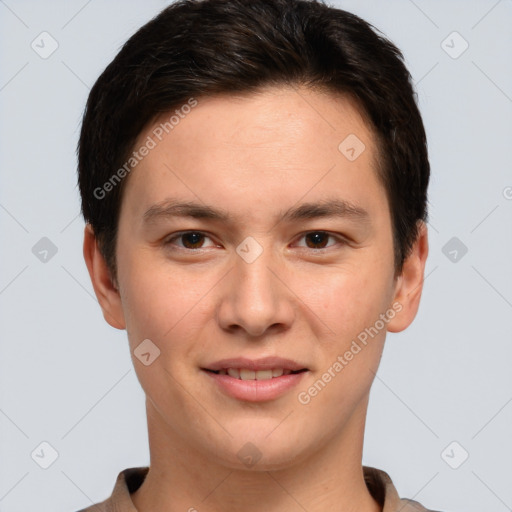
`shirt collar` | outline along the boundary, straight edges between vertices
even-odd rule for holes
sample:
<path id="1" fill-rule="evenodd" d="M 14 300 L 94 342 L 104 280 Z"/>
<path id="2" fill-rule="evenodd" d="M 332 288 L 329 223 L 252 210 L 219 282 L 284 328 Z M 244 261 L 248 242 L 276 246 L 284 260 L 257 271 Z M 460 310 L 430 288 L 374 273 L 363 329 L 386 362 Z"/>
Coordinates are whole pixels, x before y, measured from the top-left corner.
<path id="1" fill-rule="evenodd" d="M 382 508 L 382 512 L 430 512 L 415 501 L 400 499 L 396 489 L 393 484 L 391 479 L 387 473 L 381 470 L 363 465 L 363 471 L 365 482 L 372 496 Z M 78 512 L 137 512 L 131 498 L 131 493 L 135 492 L 142 484 L 150 468 L 146 466 L 140 467 L 127 468 L 119 473 L 111 496 L 106 500 L 99 504 Z"/>

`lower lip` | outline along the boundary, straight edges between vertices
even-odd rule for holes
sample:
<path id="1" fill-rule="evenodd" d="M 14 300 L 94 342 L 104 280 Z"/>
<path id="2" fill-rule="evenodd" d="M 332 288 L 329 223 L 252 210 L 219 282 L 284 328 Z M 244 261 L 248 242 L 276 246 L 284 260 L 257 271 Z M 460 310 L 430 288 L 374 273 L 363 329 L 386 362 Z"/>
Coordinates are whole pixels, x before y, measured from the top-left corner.
<path id="1" fill-rule="evenodd" d="M 298 384 L 308 371 L 304 371 L 299 373 L 285 375 L 264 380 L 243 380 L 232 377 L 228 375 L 220 375 L 206 370 L 202 370 L 208 375 L 217 383 L 223 392 L 237 399 L 253 402 L 267 401 L 272 400 L 277 398 Z"/>

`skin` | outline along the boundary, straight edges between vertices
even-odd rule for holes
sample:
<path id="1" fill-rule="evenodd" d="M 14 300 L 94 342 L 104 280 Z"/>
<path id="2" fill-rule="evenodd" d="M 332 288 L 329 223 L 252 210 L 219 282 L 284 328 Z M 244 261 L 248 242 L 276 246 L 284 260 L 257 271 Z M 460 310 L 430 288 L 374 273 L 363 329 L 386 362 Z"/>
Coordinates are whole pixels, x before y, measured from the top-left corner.
<path id="1" fill-rule="evenodd" d="M 127 330 L 134 367 L 146 397 L 151 462 L 147 478 L 132 498 L 138 510 L 197 511 L 319 511 L 334 510 L 374 512 L 381 509 L 366 489 L 361 465 L 364 428 L 370 388 L 380 360 L 387 331 L 400 332 L 413 321 L 419 305 L 428 246 L 426 226 L 421 222 L 418 238 L 399 275 L 394 272 L 391 217 L 385 191 L 374 170 L 376 155 L 372 133 L 349 99 L 305 88 L 273 87 L 249 94 L 198 98 L 198 105 L 139 163 L 127 180 L 122 203 L 117 244 L 117 281 L 113 283 L 90 226 L 85 228 L 84 255 L 105 320 L 115 328 Z M 273 354 L 298 361 L 308 368 L 299 385 L 276 399 L 263 402 L 241 401 L 223 394 L 201 368 L 226 357 L 260 358 Z M 372 326 L 395 302 L 402 310 L 305 406 L 296 397 L 318 380 L 365 328 Z M 335 217 L 276 222 L 279 213 L 306 202 L 318 202 L 330 198 L 339 198 L 367 211 L 367 218 Z M 149 223 L 143 221 L 145 211 L 171 197 L 223 209 L 232 217 L 229 223 L 207 219 L 158 217 Z M 349 161 L 337 147 L 350 134 L 355 134 L 367 147 L 355 161 Z M 147 367 L 132 353 L 144 338 L 152 340 L 162 353 Z M 249 264 L 235 250 L 248 235 L 256 239 L 264 252 Z M 249 441 L 262 453 L 260 461 L 248 468 L 236 454 Z M 189 229 L 206 233 L 198 240 L 170 236 Z M 137 148 L 159 123 L 159 119 L 140 135 Z M 326 231 L 330 237 L 311 238 L 311 232 Z"/>

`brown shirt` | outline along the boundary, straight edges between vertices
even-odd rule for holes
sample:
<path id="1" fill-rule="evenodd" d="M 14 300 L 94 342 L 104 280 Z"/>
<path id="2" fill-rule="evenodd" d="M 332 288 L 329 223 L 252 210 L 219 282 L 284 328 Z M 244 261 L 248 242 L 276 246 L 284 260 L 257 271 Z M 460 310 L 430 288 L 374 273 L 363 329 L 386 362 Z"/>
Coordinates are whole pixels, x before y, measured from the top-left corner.
<path id="1" fill-rule="evenodd" d="M 374 468 L 363 466 L 364 476 L 366 484 L 371 494 L 374 498 L 382 507 L 382 512 L 435 512 L 428 510 L 416 501 L 405 499 L 400 499 L 398 494 L 388 474 L 383 471 Z M 136 467 L 126 469 L 120 472 L 118 476 L 111 496 L 102 502 L 77 512 L 137 512 L 130 495 L 138 489 L 142 483 L 150 467 Z"/>

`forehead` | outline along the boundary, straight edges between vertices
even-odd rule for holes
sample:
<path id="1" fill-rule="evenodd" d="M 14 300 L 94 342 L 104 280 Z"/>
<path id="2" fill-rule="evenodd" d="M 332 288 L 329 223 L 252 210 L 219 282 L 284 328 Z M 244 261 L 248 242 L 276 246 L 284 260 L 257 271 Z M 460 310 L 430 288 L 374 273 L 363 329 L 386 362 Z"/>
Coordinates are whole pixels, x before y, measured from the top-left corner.
<path id="1" fill-rule="evenodd" d="M 266 206 L 282 207 L 284 203 L 295 203 L 303 197 L 312 200 L 339 191 L 349 203 L 358 204 L 357 191 L 384 197 L 376 172 L 377 157 L 373 133 L 354 102 L 347 97 L 305 88 L 285 86 L 268 88 L 245 94 L 200 97 L 183 104 L 196 106 L 176 109 L 161 116 L 140 134 L 135 149 L 151 141 L 152 148 L 131 173 L 124 195 L 138 199 L 131 207 L 134 214 L 142 215 L 151 205 L 164 200 L 169 193 L 191 199 L 230 206 L 234 210 L 252 215 L 251 204 L 257 201 L 260 209 Z"/>

